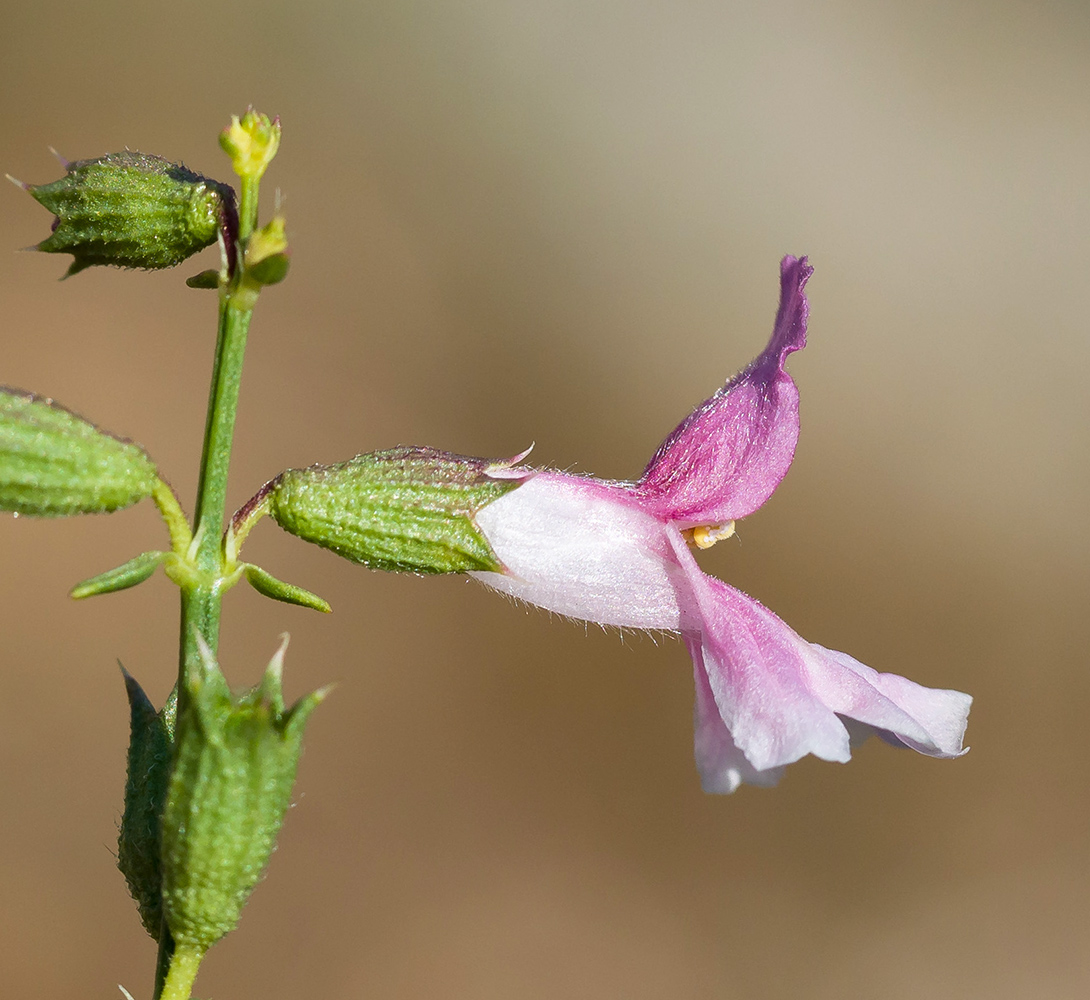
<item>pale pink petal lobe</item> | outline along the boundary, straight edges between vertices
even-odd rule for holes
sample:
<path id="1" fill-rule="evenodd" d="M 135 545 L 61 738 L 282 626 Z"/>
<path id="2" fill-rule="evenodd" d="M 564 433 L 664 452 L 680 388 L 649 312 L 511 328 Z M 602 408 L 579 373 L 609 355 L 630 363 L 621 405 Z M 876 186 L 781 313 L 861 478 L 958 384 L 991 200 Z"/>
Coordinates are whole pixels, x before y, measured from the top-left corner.
<path id="1" fill-rule="evenodd" d="M 721 716 L 704 667 L 699 638 L 689 638 L 687 643 L 694 662 L 695 701 L 694 712 L 694 754 L 703 789 L 712 794 L 732 793 L 743 783 L 768 787 L 775 785 L 782 775 L 784 768 L 780 767 L 759 771 L 755 769 L 735 743 Z"/>
<path id="2" fill-rule="evenodd" d="M 688 590 L 679 597 L 683 611 L 682 630 L 698 671 L 704 670 L 719 713 L 736 746 L 758 772 L 780 767 L 811 753 L 824 759 L 843 762 L 850 759 L 850 737 L 834 711 L 815 696 L 808 684 L 804 661 L 809 646 L 775 615 L 743 593 L 702 572 L 677 529 L 671 529 L 671 541 L 679 565 L 683 569 Z"/>
<path id="3" fill-rule="evenodd" d="M 815 655 L 811 672 L 811 683 L 820 696 L 836 711 L 865 725 L 892 744 L 906 746 L 929 756 L 948 758 L 960 756 L 968 750 L 962 746 L 972 697 L 960 691 L 925 687 L 896 674 L 877 672 L 844 653 L 811 644 Z"/>
<path id="4" fill-rule="evenodd" d="M 810 753 L 829 761 L 845 762 L 850 759 L 850 736 L 833 708 L 816 695 L 808 683 L 808 646 L 784 622 L 751 598 L 713 578 L 705 578 L 717 606 L 700 637 L 700 658 L 721 716 L 734 741 L 755 769 L 763 771 L 791 763 Z"/>
<path id="5" fill-rule="evenodd" d="M 781 767 L 807 754 L 842 762 L 849 760 L 852 741 L 843 720 L 851 720 L 854 739 L 871 731 L 891 742 L 936 757 L 960 756 L 971 698 L 961 692 L 926 688 L 894 674 L 880 674 L 846 655 L 805 641 L 777 617 L 750 597 L 701 572 L 680 537 L 672 537 L 675 553 L 691 589 L 688 601 L 682 596 L 683 628 L 698 677 L 698 765 L 703 773 L 722 774 L 743 773 L 731 764 L 730 747 L 701 714 L 699 674 L 706 673 L 707 687 L 730 741 L 758 773 Z"/>

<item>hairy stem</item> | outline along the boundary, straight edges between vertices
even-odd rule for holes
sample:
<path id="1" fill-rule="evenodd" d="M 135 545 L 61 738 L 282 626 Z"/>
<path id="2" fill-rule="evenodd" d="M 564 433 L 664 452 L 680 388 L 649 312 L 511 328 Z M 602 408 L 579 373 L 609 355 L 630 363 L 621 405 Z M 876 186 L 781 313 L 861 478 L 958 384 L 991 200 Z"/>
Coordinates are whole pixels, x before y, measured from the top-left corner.
<path id="1" fill-rule="evenodd" d="M 179 667 L 181 680 L 199 664 L 198 634 L 214 653 L 218 645 L 222 575 L 221 537 L 225 515 L 227 482 L 246 339 L 252 311 L 252 296 L 246 296 L 248 308 L 240 308 L 231 291 L 225 291 L 221 298 L 219 329 L 206 426 L 194 526 L 197 543 L 195 562 L 198 574 L 193 586 L 182 589 L 182 628 Z"/>
<path id="2" fill-rule="evenodd" d="M 224 556 L 221 541 L 225 521 L 227 483 L 247 335 L 258 289 L 246 281 L 244 262 L 239 254 L 232 274 L 225 267 L 221 279 L 218 330 L 209 397 L 193 529 L 195 571 L 181 586 L 181 614 L 178 682 L 176 688 L 180 711 L 187 692 L 186 679 L 199 670 L 201 641 L 215 654 L 218 644 L 222 593 L 226 589 Z M 161 936 L 155 987 L 155 1000 L 187 1000 L 203 954 L 176 948 L 165 924 Z M 258 180 L 243 177 L 240 213 L 249 236 L 257 216 Z M 165 494 L 156 499 L 169 503 Z"/>
<path id="3" fill-rule="evenodd" d="M 159 1000 L 189 1000 L 192 988 L 203 954 L 191 948 L 180 948 L 174 952 Z"/>

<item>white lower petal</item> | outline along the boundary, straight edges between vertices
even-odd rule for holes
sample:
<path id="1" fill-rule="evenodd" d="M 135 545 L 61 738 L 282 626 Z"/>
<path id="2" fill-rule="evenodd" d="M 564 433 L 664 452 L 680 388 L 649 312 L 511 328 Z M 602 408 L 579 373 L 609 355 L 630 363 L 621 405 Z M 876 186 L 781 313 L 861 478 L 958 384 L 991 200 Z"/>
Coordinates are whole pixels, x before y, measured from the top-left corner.
<path id="1" fill-rule="evenodd" d="M 476 520 L 507 573 L 477 572 L 470 574 L 496 590 L 563 615 L 615 626 L 652 629 L 678 630 L 680 621 L 678 588 L 686 586 L 669 541 L 665 525 L 642 510 L 623 486 L 559 473 L 541 473 L 477 512 Z"/>

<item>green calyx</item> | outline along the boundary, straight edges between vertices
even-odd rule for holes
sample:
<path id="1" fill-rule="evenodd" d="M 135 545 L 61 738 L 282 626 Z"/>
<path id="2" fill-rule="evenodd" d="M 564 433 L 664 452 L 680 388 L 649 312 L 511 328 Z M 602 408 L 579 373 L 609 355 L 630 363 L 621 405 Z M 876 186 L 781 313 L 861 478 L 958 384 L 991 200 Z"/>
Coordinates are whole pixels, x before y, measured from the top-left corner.
<path id="1" fill-rule="evenodd" d="M 306 720 L 327 691 L 315 691 L 286 710 L 280 685 L 286 637 L 257 688 L 237 696 L 231 692 L 210 651 L 202 644 L 200 669 L 187 676 L 174 731 L 174 763 L 161 815 L 162 906 L 166 924 L 179 951 L 204 952 L 236 925 L 245 902 L 267 864 L 289 804 Z"/>
<path id="2" fill-rule="evenodd" d="M 107 512 L 123 508 L 153 495 L 160 483 L 155 464 L 138 445 L 107 433 L 48 399 L 11 389 L 0 389 L 0 510 L 41 517 Z"/>
<path id="3" fill-rule="evenodd" d="M 288 470 L 275 478 L 239 513 L 247 518 L 267 511 L 286 531 L 372 569 L 434 574 L 503 569 L 474 517 L 481 508 L 518 486 L 522 479 L 502 476 L 510 465 L 423 448 L 402 447 L 363 455 L 341 464 Z"/>
<path id="4" fill-rule="evenodd" d="M 215 241 L 221 232 L 229 243 L 237 236 L 237 214 L 234 191 L 229 185 L 210 179 L 158 156 L 127 151 L 67 164 L 67 175 L 51 184 L 25 186 L 33 197 L 56 216 L 52 234 L 36 248 L 42 251 L 73 254 L 67 277 L 93 265 L 154 269 L 173 267 Z"/>
<path id="5" fill-rule="evenodd" d="M 237 924 L 242 907 L 267 864 L 289 803 L 306 720 L 327 691 L 315 691 L 286 710 L 280 685 L 286 636 L 257 688 L 237 696 L 231 692 L 210 651 L 202 645 L 202 664 L 197 676 L 190 676 L 181 700 L 172 699 L 157 713 L 137 682 L 123 670 L 132 718 L 124 812 L 118 841 L 118 862 L 147 932 L 158 941 L 165 925 L 179 950 L 202 954 Z"/>
<path id="6" fill-rule="evenodd" d="M 118 866 L 125 878 L 131 895 L 136 903 L 143 925 L 153 939 L 159 940 L 162 926 L 162 878 L 160 822 L 169 782 L 172 753 L 173 703 L 161 712 L 157 713 L 138 683 L 122 667 L 130 708 L 131 735 L 128 753 L 125 807 L 118 838 Z"/>

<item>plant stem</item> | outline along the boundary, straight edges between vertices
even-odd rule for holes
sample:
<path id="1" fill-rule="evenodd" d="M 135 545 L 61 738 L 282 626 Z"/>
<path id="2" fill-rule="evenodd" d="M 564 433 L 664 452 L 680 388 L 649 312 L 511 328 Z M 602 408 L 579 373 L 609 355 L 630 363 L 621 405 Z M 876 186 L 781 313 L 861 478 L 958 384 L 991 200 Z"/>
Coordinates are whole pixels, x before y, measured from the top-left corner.
<path id="1" fill-rule="evenodd" d="M 232 157 L 241 179 L 238 243 L 233 270 L 228 269 L 226 254 L 220 276 L 218 326 L 193 526 L 193 571 L 181 585 L 181 615 L 177 711 L 181 714 L 187 698 L 187 679 L 196 676 L 200 663 L 202 641 L 213 654 L 217 652 L 222 594 L 229 585 L 222 546 L 228 476 L 247 333 L 260 285 L 247 280 L 244 251 L 257 222 L 259 182 L 265 163 L 254 170 L 239 169 L 239 159 Z M 155 1000 L 188 1000 L 203 953 L 188 947 L 176 948 L 164 919 L 157 962 Z M 170 524 L 172 494 L 161 490 L 156 499 Z M 171 526 L 172 543 L 177 550 L 184 539 L 183 524 Z"/>
<path id="2" fill-rule="evenodd" d="M 239 235 L 240 243 L 245 244 L 257 224 L 258 190 L 260 176 L 241 176 L 241 190 L 239 208 Z"/>
<path id="3" fill-rule="evenodd" d="M 195 533 L 199 533 L 195 563 L 200 576 L 194 586 L 182 589 L 182 629 L 179 668 L 179 681 L 199 663 L 197 633 L 214 653 L 218 645 L 221 593 L 221 537 L 225 515 L 227 481 L 247 334 L 252 312 L 252 296 L 244 296 L 246 308 L 241 308 L 229 289 L 221 295 L 219 328 L 206 426 L 194 526 Z M 179 692 L 184 691 L 184 684 L 179 684 Z"/>
<path id="4" fill-rule="evenodd" d="M 153 499 L 168 529 L 172 550 L 177 555 L 185 554 L 192 539 L 192 533 L 185 515 L 171 487 L 161 479 L 154 486 Z"/>
<path id="5" fill-rule="evenodd" d="M 159 995 L 160 1000 L 189 1000 L 192 988 L 203 954 L 191 948 L 182 948 L 175 951 L 162 991 Z"/>
<path id="6" fill-rule="evenodd" d="M 182 589 L 178 697 L 184 697 L 186 672 L 196 669 L 199 662 L 198 634 L 213 653 L 217 650 L 220 618 L 222 557 L 221 538 L 226 510 L 226 490 L 247 334 L 257 293 L 245 280 L 244 264 L 240 256 L 236 270 L 221 287 L 217 339 L 209 398 L 193 531 L 197 537 L 196 567 L 200 576 L 193 586 Z M 243 248 L 256 223 L 258 208 L 259 178 L 242 176 L 239 208 L 240 244 Z"/>
<path id="7" fill-rule="evenodd" d="M 219 619 L 223 588 L 223 560 L 221 540 L 227 505 L 227 477 L 230 468 L 235 416 L 239 408 L 239 389 L 256 290 L 244 283 L 244 267 L 240 253 L 238 268 L 220 285 L 218 325 L 201 464 L 193 522 L 193 532 L 196 545 L 194 578 L 181 588 L 182 601 L 177 688 L 180 712 L 186 697 L 186 678 L 194 675 L 201 661 L 201 641 L 214 654 L 219 646 Z M 203 953 L 185 949 L 176 950 L 165 923 L 160 938 L 155 981 L 155 1000 L 188 1000 Z M 257 214 L 257 181 L 243 178 L 240 216 L 247 220 L 247 235 L 252 230 Z"/>

